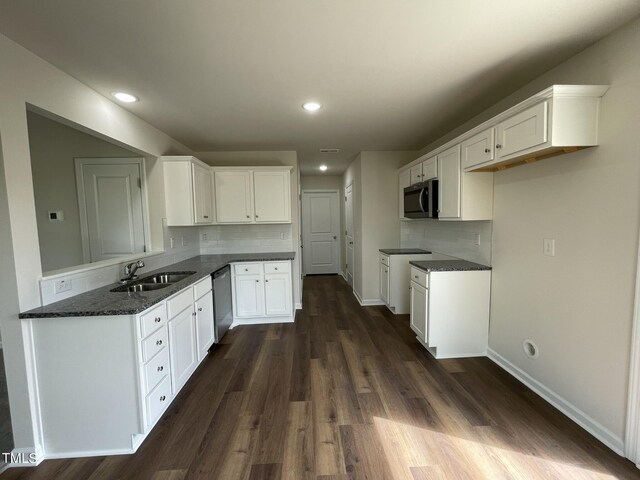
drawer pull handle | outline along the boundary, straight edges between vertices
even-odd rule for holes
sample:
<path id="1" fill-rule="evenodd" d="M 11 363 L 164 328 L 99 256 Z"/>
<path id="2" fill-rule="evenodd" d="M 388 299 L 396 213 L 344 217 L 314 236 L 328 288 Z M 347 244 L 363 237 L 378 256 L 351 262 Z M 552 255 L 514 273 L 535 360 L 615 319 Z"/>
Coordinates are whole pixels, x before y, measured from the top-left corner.
<path id="1" fill-rule="evenodd" d="M 158 372 L 162 372 L 164 369 L 164 367 L 162 366 L 158 366 L 157 369 Z"/>
<path id="2" fill-rule="evenodd" d="M 166 395 L 165 397 L 164 395 L 160 397 L 160 401 L 162 402 L 166 400 Z"/>
<path id="3" fill-rule="evenodd" d="M 155 317 L 154 321 L 157 323 L 160 323 L 161 321 L 161 317 Z"/>
<path id="4" fill-rule="evenodd" d="M 156 343 L 156 345 L 160 346 L 163 343 L 162 340 L 157 340 Z"/>

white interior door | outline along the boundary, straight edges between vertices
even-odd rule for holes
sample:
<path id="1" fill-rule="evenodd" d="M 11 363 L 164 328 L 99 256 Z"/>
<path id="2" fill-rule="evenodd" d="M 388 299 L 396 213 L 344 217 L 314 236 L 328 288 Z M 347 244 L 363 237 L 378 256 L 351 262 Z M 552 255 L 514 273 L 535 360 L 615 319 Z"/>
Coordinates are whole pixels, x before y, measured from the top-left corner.
<path id="1" fill-rule="evenodd" d="M 346 187 L 345 192 L 345 210 L 346 232 L 345 238 L 346 248 L 346 275 L 348 284 L 353 287 L 354 257 L 354 218 L 353 211 L 353 188 L 352 184 Z"/>
<path id="2" fill-rule="evenodd" d="M 303 256 L 304 274 L 339 274 L 339 247 L 340 219 L 339 194 L 336 190 L 332 192 L 302 192 Z"/>
<path id="3" fill-rule="evenodd" d="M 104 158 L 98 159 L 76 158 L 76 180 L 77 184 L 84 259 L 86 263 L 145 252 L 145 244 L 142 184 L 142 160 L 133 158 Z"/>

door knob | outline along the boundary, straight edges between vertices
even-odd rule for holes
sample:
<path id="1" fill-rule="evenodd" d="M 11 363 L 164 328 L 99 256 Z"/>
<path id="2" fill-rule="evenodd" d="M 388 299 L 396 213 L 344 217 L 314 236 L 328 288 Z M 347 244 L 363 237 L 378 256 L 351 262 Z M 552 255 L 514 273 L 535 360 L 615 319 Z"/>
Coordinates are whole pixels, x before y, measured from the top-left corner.
<path id="1" fill-rule="evenodd" d="M 337 238 L 337 236 L 334 235 L 333 238 L 335 241 Z"/>

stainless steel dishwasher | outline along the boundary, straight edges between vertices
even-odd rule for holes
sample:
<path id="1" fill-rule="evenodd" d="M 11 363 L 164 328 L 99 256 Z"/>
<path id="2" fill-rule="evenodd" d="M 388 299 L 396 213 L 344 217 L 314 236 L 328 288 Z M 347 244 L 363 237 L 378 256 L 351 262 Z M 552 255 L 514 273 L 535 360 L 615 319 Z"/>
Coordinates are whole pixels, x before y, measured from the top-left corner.
<path id="1" fill-rule="evenodd" d="M 233 320 L 232 311 L 232 300 L 231 279 L 230 266 L 226 266 L 212 274 L 213 280 L 214 312 L 214 323 L 216 331 L 216 343 L 219 343 L 222 338 L 228 330 Z"/>

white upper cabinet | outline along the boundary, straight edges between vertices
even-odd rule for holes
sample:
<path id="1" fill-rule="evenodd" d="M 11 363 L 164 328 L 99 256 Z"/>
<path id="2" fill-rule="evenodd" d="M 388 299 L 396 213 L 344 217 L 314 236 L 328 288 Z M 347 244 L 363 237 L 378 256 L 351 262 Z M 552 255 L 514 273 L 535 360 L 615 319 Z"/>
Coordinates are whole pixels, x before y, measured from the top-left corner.
<path id="1" fill-rule="evenodd" d="M 290 179 L 290 172 L 288 171 L 253 171 L 254 193 L 254 219 L 256 223 L 291 223 L 291 213 L 290 208 L 291 202 Z"/>
<path id="2" fill-rule="evenodd" d="M 212 208 L 212 189 L 211 172 L 209 168 L 205 168 L 193 162 L 192 167 L 193 189 L 193 198 L 195 223 L 212 223 L 213 219 Z"/>
<path id="3" fill-rule="evenodd" d="M 464 141 L 461 145 L 461 163 L 463 169 L 477 165 L 481 165 L 494 159 L 495 133 L 495 128 L 491 127 Z"/>
<path id="4" fill-rule="evenodd" d="M 429 158 L 422 163 L 422 180 L 425 181 L 432 179 L 438 178 L 438 161 L 436 156 L 432 156 L 434 157 Z"/>
<path id="5" fill-rule="evenodd" d="M 508 157 L 536 146 L 543 144 L 547 142 L 547 130 L 548 120 L 547 116 L 548 108 L 548 102 L 544 101 L 513 116 L 498 124 L 497 129 L 497 137 L 495 145 L 497 156 L 499 159 Z"/>
<path id="6" fill-rule="evenodd" d="M 194 157 L 186 156 L 169 156 L 162 157 L 164 170 L 165 196 L 167 222 L 168 226 L 184 226 L 213 223 L 212 187 L 210 167 Z"/>
<path id="7" fill-rule="evenodd" d="M 422 164 L 418 164 L 416 165 L 411 167 L 410 170 L 411 185 L 413 185 L 422 182 L 423 180 Z"/>
<path id="8" fill-rule="evenodd" d="M 217 223 L 253 223 L 252 181 L 251 171 L 247 170 L 222 170 L 214 169 L 214 183 L 216 211 L 216 219 Z"/>
<path id="9" fill-rule="evenodd" d="M 216 213 L 216 223 L 291 223 L 291 204 L 290 167 L 213 167 Z"/>
<path id="10" fill-rule="evenodd" d="M 439 193 L 438 216 L 443 219 L 456 219 L 460 218 L 460 176 L 461 172 L 460 165 L 460 145 L 456 145 L 438 155 L 439 185 Z"/>

